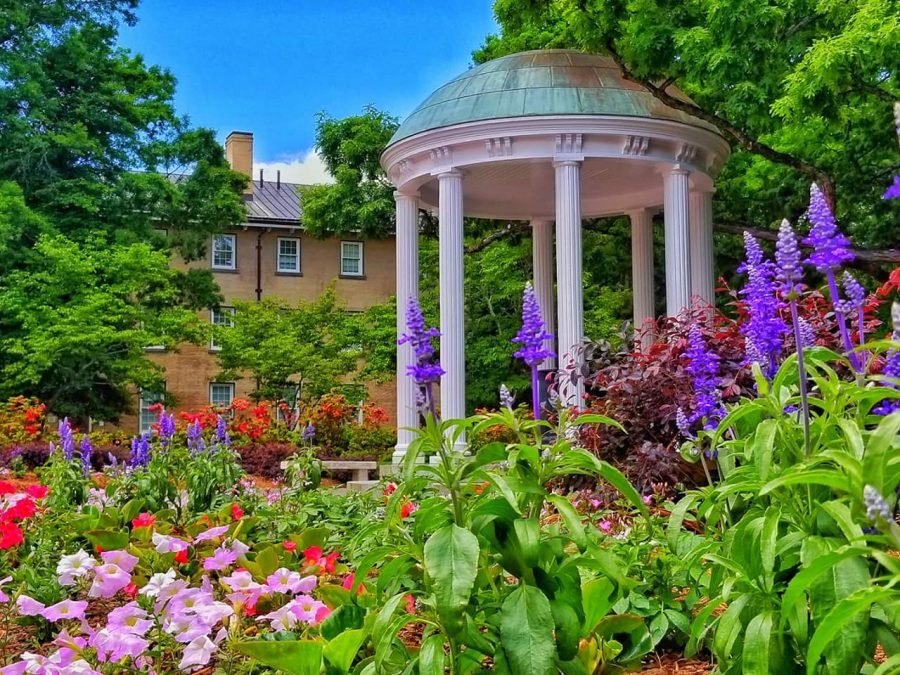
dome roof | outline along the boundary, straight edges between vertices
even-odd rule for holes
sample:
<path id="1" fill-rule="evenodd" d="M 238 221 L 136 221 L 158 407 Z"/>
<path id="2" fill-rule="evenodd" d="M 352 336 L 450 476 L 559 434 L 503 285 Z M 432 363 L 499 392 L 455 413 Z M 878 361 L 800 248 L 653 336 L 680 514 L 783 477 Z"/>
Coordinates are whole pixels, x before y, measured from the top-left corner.
<path id="1" fill-rule="evenodd" d="M 435 91 L 406 118 L 392 138 L 390 144 L 422 132 L 469 122 L 516 117 L 566 115 L 593 115 L 647 118 L 673 121 L 715 131 L 710 125 L 685 113 L 665 106 L 640 86 L 624 79 L 621 70 L 610 57 L 562 49 L 521 52 L 496 59 L 472 68 Z M 674 95 L 688 99 L 677 90 Z"/>

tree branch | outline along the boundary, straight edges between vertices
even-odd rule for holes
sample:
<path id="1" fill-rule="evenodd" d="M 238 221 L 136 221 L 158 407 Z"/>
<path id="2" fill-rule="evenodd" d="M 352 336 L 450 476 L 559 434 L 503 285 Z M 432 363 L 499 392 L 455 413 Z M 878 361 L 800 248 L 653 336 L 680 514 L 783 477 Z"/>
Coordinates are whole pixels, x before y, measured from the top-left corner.
<path id="1" fill-rule="evenodd" d="M 667 106 L 702 120 L 714 126 L 729 140 L 748 151 L 780 164 L 786 165 L 807 176 L 818 184 L 833 210 L 835 205 L 835 188 L 833 180 L 826 172 L 812 164 L 792 155 L 776 150 L 752 137 L 728 121 L 717 115 L 708 111 L 693 103 L 675 97 L 667 91 L 670 80 L 666 80 L 660 87 L 651 81 L 633 74 L 615 49 L 612 41 L 607 41 L 607 48 L 611 57 L 621 70 L 624 79 L 642 86 L 658 100 Z"/>
<path id="2" fill-rule="evenodd" d="M 479 252 L 494 242 L 505 238 L 515 234 L 522 234 L 530 230 L 530 224 L 526 222 L 511 222 L 503 229 L 495 232 L 487 236 L 481 240 L 465 248 L 465 254 L 471 254 Z"/>
<path id="3" fill-rule="evenodd" d="M 888 249 L 878 250 L 854 248 L 850 250 L 855 254 L 855 266 L 869 270 L 879 265 L 895 265 L 900 264 L 900 249 Z M 777 241 L 778 232 L 771 230 L 724 223 L 714 223 L 714 229 L 720 232 L 742 236 L 745 231 L 759 239 L 770 241 Z"/>

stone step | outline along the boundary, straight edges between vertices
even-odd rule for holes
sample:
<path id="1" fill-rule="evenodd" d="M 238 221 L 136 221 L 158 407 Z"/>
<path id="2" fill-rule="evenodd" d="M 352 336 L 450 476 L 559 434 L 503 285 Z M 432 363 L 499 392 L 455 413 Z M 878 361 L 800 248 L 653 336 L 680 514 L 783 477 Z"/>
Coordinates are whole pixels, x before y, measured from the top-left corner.
<path id="1" fill-rule="evenodd" d="M 379 481 L 369 480 L 353 480 L 346 483 L 346 490 L 349 492 L 365 492 L 374 489 L 379 485 Z"/>
<path id="2" fill-rule="evenodd" d="M 379 464 L 378 466 L 379 478 L 383 478 L 382 479 L 391 477 L 399 473 L 400 467 L 390 463 L 385 464 Z"/>

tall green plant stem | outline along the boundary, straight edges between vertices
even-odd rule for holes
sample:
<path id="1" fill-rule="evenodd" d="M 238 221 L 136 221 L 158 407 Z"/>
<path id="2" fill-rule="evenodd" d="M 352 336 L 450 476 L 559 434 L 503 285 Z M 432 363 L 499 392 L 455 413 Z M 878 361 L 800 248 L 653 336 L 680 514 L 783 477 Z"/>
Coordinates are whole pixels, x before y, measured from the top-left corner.
<path id="1" fill-rule="evenodd" d="M 798 362 L 798 371 L 804 434 L 805 457 L 809 458 L 811 451 L 810 424 L 810 411 L 807 392 L 807 381 L 802 339 L 800 332 L 798 311 L 795 298 L 791 297 L 789 300 L 795 342 L 796 342 Z"/>

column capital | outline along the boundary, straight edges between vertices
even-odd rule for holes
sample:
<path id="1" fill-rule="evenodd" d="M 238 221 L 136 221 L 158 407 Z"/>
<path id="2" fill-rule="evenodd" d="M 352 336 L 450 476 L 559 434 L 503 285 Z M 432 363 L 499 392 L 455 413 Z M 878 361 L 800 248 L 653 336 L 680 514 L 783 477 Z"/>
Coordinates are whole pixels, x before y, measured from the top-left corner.
<path id="1" fill-rule="evenodd" d="M 419 191 L 406 191 L 396 190 L 393 192 L 393 196 L 396 202 L 401 202 L 407 200 L 418 200 L 420 196 Z"/>
<path id="2" fill-rule="evenodd" d="M 688 176 L 691 174 L 691 170 L 686 165 L 678 163 L 673 164 L 669 164 L 659 167 L 659 173 L 665 176 L 675 175 L 684 176 Z"/>
<path id="3" fill-rule="evenodd" d="M 714 195 L 717 191 L 715 187 L 706 188 L 698 186 L 692 184 L 689 189 L 691 194 L 707 194 Z"/>
<path id="4" fill-rule="evenodd" d="M 554 159 L 553 163 L 553 167 L 555 168 L 571 166 L 579 167 L 583 163 L 583 159 Z"/>
<path id="5" fill-rule="evenodd" d="M 651 220 L 656 209 L 649 207 L 640 207 L 627 210 L 625 213 L 629 218 L 633 222 L 643 216 L 647 216 Z"/>
<path id="6" fill-rule="evenodd" d="M 443 180 L 448 178 L 457 177 L 461 179 L 464 178 L 465 175 L 463 171 L 454 167 L 453 167 L 434 174 L 439 180 Z"/>

